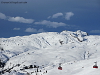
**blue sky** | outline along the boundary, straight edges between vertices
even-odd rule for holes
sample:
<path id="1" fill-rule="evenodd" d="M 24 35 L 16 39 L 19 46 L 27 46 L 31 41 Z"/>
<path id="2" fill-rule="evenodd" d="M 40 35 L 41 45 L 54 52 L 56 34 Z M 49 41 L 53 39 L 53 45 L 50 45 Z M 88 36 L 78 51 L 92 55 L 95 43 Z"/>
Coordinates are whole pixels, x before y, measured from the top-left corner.
<path id="1" fill-rule="evenodd" d="M 0 37 L 4 37 L 6 38 L 16 36 L 20 36 L 34 34 L 44 32 L 60 32 L 64 30 L 73 31 L 81 30 L 86 32 L 91 35 L 100 35 L 100 0 L 0 0 Z"/>

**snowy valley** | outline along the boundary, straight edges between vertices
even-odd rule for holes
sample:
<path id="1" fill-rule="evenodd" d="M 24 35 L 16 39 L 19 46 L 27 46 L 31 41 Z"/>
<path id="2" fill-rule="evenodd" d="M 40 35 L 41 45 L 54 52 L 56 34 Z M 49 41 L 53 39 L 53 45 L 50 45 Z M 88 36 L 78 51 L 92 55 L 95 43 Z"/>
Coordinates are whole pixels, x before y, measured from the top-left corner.
<path id="1" fill-rule="evenodd" d="M 42 33 L 34 34 L 27 36 L 19 36 L 7 38 L 0 38 L 0 74 L 3 75 L 100 75 L 100 36 L 98 35 L 88 35 L 87 33 L 80 30 L 79 30 L 75 32 L 69 31 L 63 31 L 59 33 L 57 32 L 46 32 Z M 98 68 L 93 68 L 94 62 L 98 62 L 97 63 Z M 59 70 L 58 67 L 61 66 L 63 70 Z M 61 65 L 59 65 L 60 63 Z"/>

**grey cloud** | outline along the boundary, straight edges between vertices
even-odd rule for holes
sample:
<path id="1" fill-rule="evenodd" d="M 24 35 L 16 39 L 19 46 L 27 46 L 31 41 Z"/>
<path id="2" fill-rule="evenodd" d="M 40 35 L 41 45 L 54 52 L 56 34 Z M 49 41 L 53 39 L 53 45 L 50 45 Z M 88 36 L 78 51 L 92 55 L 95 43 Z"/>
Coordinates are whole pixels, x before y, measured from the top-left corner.
<path id="1" fill-rule="evenodd" d="M 51 18 L 51 17 L 50 15 L 47 19 Z"/>
<path id="2" fill-rule="evenodd" d="M 15 22 L 28 23 L 33 23 L 35 21 L 32 19 L 26 19 L 22 17 L 16 16 L 18 17 L 12 17 L 4 15 L 6 14 L 0 13 L 0 19 L 4 19 L 10 21 Z"/>
<path id="3" fill-rule="evenodd" d="M 64 15 L 66 20 L 70 20 L 71 17 L 75 15 L 74 14 L 73 12 L 68 12 Z M 58 18 L 59 16 L 63 16 L 63 13 L 57 13 L 52 16 L 49 16 L 48 19 L 51 18 Z"/>
<path id="4" fill-rule="evenodd" d="M 63 16 L 63 13 L 57 13 L 53 15 L 52 18 L 58 18 L 59 16 Z"/>
<path id="5" fill-rule="evenodd" d="M 38 32 L 45 32 L 44 29 L 39 29 Z"/>
<path id="6" fill-rule="evenodd" d="M 33 23 L 34 20 L 32 19 L 26 19 L 22 17 L 16 16 L 18 17 L 9 17 L 8 21 L 11 21 L 24 23 Z"/>
<path id="7" fill-rule="evenodd" d="M 0 13 L 0 19 L 6 19 L 6 15 L 2 13 Z"/>
<path id="8" fill-rule="evenodd" d="M 46 25 L 46 26 L 56 28 L 62 26 L 66 26 L 66 24 L 61 22 L 53 22 L 45 20 L 44 20 L 40 22 L 36 22 L 33 24 L 37 24 Z"/>
<path id="9" fill-rule="evenodd" d="M 27 32 L 46 32 L 42 29 L 39 29 L 39 30 L 32 28 L 28 28 L 24 31 Z"/>
<path id="10" fill-rule="evenodd" d="M 57 14 L 53 14 L 53 15 L 48 17 L 47 19 L 52 18 L 58 18 L 59 16 L 63 16 L 63 13 L 55 13 Z"/>
<path id="11" fill-rule="evenodd" d="M 15 28 L 12 30 L 20 30 L 20 28 Z"/>
<path id="12" fill-rule="evenodd" d="M 91 30 L 90 33 L 100 33 L 100 30 Z"/>
<path id="13" fill-rule="evenodd" d="M 67 20 L 71 20 L 69 19 L 75 14 L 72 12 L 67 12 L 65 16 L 66 21 Z"/>

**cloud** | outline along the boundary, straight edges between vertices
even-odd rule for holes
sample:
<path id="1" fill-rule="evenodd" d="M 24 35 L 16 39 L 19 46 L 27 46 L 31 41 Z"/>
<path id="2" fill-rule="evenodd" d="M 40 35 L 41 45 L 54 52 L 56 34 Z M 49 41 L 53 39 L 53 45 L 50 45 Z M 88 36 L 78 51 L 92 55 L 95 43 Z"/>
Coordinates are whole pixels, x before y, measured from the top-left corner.
<path id="1" fill-rule="evenodd" d="M 100 30 L 91 30 L 90 33 L 100 33 Z"/>
<path id="2" fill-rule="evenodd" d="M 66 26 L 66 24 L 61 22 L 60 23 L 58 22 L 53 22 L 45 20 L 44 20 L 40 22 L 36 22 L 33 24 L 39 24 L 44 25 L 55 28 L 62 26 Z"/>
<path id="3" fill-rule="evenodd" d="M 46 19 L 53 18 L 58 18 L 59 16 L 63 16 L 63 13 L 57 13 L 52 16 L 50 16 Z"/>
<path id="4" fill-rule="evenodd" d="M 20 30 L 20 28 L 15 28 L 12 30 Z"/>
<path id="5" fill-rule="evenodd" d="M 39 29 L 38 32 L 46 32 L 42 29 Z"/>
<path id="6" fill-rule="evenodd" d="M 51 17 L 50 15 L 47 19 L 51 18 Z"/>
<path id="7" fill-rule="evenodd" d="M 16 16 L 18 17 L 12 17 L 4 15 L 6 14 L 0 13 L 0 19 L 4 19 L 10 21 L 16 22 L 27 23 L 33 23 L 35 21 L 32 19 L 26 19 L 22 17 Z"/>
<path id="8" fill-rule="evenodd" d="M 42 29 L 39 29 L 39 30 L 32 28 L 28 28 L 24 31 L 27 32 L 46 32 Z"/>
<path id="9" fill-rule="evenodd" d="M 27 11 L 24 13 L 29 13 Z"/>
<path id="10" fill-rule="evenodd" d="M 37 30 L 33 28 L 28 28 L 24 31 L 27 32 L 37 32 Z"/>
<path id="11" fill-rule="evenodd" d="M 8 21 L 11 21 L 24 23 L 33 23 L 34 20 L 32 19 L 26 19 L 22 17 L 16 16 L 18 17 L 9 17 Z"/>
<path id="12" fill-rule="evenodd" d="M 0 13 L 0 19 L 6 19 L 6 15 L 2 13 Z"/>
<path id="13" fill-rule="evenodd" d="M 71 20 L 69 19 L 75 14 L 71 12 L 67 12 L 65 16 L 66 21 L 67 20 Z"/>
<path id="14" fill-rule="evenodd" d="M 63 13 L 57 13 L 53 15 L 52 18 L 58 18 L 59 16 L 63 16 Z"/>

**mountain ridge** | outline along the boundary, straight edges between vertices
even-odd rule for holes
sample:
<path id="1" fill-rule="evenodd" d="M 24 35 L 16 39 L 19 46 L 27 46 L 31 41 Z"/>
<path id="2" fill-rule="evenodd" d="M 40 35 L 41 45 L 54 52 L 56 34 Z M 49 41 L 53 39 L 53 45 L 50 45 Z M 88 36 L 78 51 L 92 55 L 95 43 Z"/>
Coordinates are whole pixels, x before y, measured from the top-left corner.
<path id="1" fill-rule="evenodd" d="M 51 70 L 55 70 L 55 71 L 58 75 L 60 74 L 58 70 L 57 69 L 58 64 L 61 63 L 62 63 L 63 68 L 66 68 L 66 70 L 64 69 L 62 73 L 62 75 L 66 74 L 69 69 L 70 71 L 69 75 L 78 75 L 78 72 L 80 75 L 80 71 L 83 73 L 83 70 L 78 70 L 74 69 L 72 71 L 68 68 L 65 66 L 63 65 L 67 64 L 67 66 L 70 66 L 71 64 L 71 68 L 73 66 L 76 68 L 77 68 L 76 65 L 77 65 L 80 66 L 76 63 L 82 62 L 79 64 L 83 65 L 81 67 L 83 67 L 88 64 L 88 65 L 93 63 L 94 62 L 98 60 L 99 66 L 100 64 L 100 59 L 99 61 L 100 54 L 99 56 L 100 50 L 100 45 L 99 40 L 100 42 L 100 36 L 88 35 L 87 33 L 80 30 L 79 30 L 75 32 L 69 31 L 63 31 L 59 33 L 57 32 L 46 32 L 44 33 L 34 34 L 27 36 L 19 36 L 8 38 L 0 38 L 1 44 L 0 44 L 1 46 L 0 47 L 4 50 L 0 52 L 1 58 L 2 61 L 3 59 L 3 62 L 6 62 L 4 69 L 13 68 L 11 70 L 16 70 L 21 73 L 23 73 L 24 72 L 19 70 L 23 68 L 23 67 L 31 65 L 36 65 L 40 66 L 39 70 L 40 69 L 43 71 L 47 70 L 50 72 L 43 75 L 55 75 L 55 73 Z M 90 63 L 88 63 L 84 64 L 82 63 L 88 61 Z M 43 64 L 45 68 L 45 70 L 42 67 Z M 19 67 L 17 66 L 19 63 L 20 65 Z M 31 71 L 25 70 L 28 72 L 30 72 Z M 32 70 L 36 71 L 36 69 L 34 69 Z M 34 73 L 30 75 L 35 75 Z M 12 68 L 12 67 L 14 66 L 16 67 Z M 26 72 L 23 74 L 21 75 L 24 75 Z M 6 75 L 6 74 L 7 73 L 3 74 Z M 88 72 L 87 75 L 89 74 Z M 73 65 L 74 63 L 75 65 Z M 90 68 L 91 65 L 89 67 Z M 80 69 L 80 67 L 78 68 Z M 42 73 L 44 72 L 40 72 Z M 15 75 L 17 75 L 16 73 Z M 92 73 L 92 70 L 91 71 Z M 75 73 L 77 74 L 74 74 Z"/>

